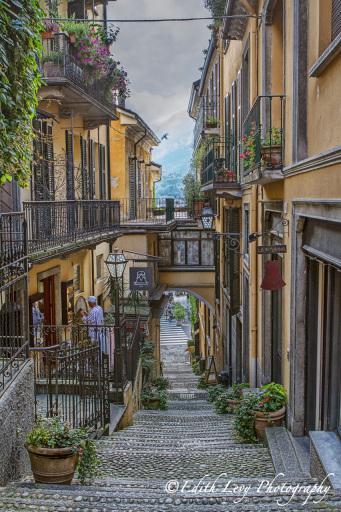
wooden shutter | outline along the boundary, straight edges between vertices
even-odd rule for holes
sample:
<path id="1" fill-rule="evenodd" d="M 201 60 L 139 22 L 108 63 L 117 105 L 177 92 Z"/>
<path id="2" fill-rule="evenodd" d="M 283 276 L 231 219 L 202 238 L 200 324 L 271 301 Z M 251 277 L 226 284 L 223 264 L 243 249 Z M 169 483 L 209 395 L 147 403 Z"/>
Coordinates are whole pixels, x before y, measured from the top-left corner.
<path id="1" fill-rule="evenodd" d="M 94 199 L 95 197 L 96 188 L 95 175 L 95 169 L 94 148 L 94 141 L 90 139 L 88 141 L 89 157 L 89 161 L 88 159 L 89 165 L 89 199 Z"/>
<path id="2" fill-rule="evenodd" d="M 72 200 L 75 198 L 74 181 L 74 162 L 73 139 L 73 135 L 71 131 L 67 130 L 65 131 L 66 153 L 66 197 L 68 200 Z"/>
<path id="3" fill-rule="evenodd" d="M 135 164 L 136 166 L 136 161 L 134 158 L 130 158 L 129 161 L 129 214 L 131 219 L 134 219 L 136 216 L 136 169 Z"/>
<path id="4" fill-rule="evenodd" d="M 38 201 L 43 200 L 42 185 L 42 137 L 42 130 L 41 121 L 37 119 L 33 119 L 33 127 L 35 134 L 33 142 L 33 200 Z"/>
<path id="5" fill-rule="evenodd" d="M 333 40 L 340 34 L 341 30 L 341 0 L 332 0 L 332 7 L 331 26 L 331 30 L 332 40 Z"/>
<path id="6" fill-rule="evenodd" d="M 237 314 L 239 310 L 240 306 L 240 255 L 239 251 L 229 249 L 229 258 L 228 256 L 229 264 L 229 277 L 230 301 L 230 305 L 231 315 Z M 231 233 L 236 233 L 240 234 L 240 208 L 230 208 L 228 217 L 229 231 Z"/>
<path id="7" fill-rule="evenodd" d="M 47 137 L 46 144 L 47 167 L 48 191 L 49 200 L 53 200 L 55 195 L 55 187 L 54 164 L 54 155 L 53 140 L 53 136 L 52 125 L 47 125 L 47 129 L 46 133 Z"/>
<path id="8" fill-rule="evenodd" d="M 231 164 L 230 151 L 230 147 L 231 139 L 230 141 L 231 129 L 231 124 L 230 120 L 231 110 L 231 105 L 230 94 L 226 94 L 228 95 L 225 98 L 225 150 L 226 168 L 230 168 Z"/>
<path id="9" fill-rule="evenodd" d="M 81 165 L 81 189 L 82 199 L 84 200 L 89 198 L 89 179 L 88 162 L 87 143 L 86 139 L 84 139 L 81 135 L 80 139 L 80 143 Z"/>
<path id="10" fill-rule="evenodd" d="M 105 146 L 101 144 L 99 146 L 99 165 L 100 185 L 100 199 L 105 199 L 106 186 L 105 179 Z"/>
<path id="11" fill-rule="evenodd" d="M 237 169 L 237 89 L 236 82 L 233 82 L 232 86 L 231 103 L 231 169 L 235 172 Z"/>

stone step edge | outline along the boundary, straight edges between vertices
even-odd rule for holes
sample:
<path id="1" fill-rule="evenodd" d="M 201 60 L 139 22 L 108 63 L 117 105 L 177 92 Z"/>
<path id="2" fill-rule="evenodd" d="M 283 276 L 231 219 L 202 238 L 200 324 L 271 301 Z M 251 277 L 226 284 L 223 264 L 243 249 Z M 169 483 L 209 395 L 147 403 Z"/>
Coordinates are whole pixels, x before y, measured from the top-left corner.
<path id="1" fill-rule="evenodd" d="M 274 466 L 276 474 L 282 473 L 295 476 L 298 478 L 303 477 L 310 477 L 310 472 L 303 468 L 297 455 L 297 452 L 292 442 L 291 436 L 285 427 L 273 427 L 265 429 L 266 441 Z"/>

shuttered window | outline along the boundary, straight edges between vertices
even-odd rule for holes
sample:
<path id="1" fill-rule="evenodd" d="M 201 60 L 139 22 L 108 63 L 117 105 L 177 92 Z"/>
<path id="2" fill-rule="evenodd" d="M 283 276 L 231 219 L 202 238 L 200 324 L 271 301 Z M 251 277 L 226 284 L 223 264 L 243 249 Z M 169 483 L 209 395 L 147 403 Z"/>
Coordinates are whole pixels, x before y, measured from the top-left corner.
<path id="1" fill-rule="evenodd" d="M 237 86 L 235 81 L 232 85 L 231 104 L 231 168 L 235 173 L 237 169 L 237 129 L 238 125 L 237 120 Z"/>
<path id="2" fill-rule="evenodd" d="M 88 163 L 87 140 L 82 137 L 80 137 L 80 142 L 81 164 L 81 177 L 82 199 L 84 200 L 89 199 L 89 172 Z"/>
<path id="3" fill-rule="evenodd" d="M 224 283 L 230 297 L 230 309 L 231 315 L 237 314 L 240 307 L 240 254 L 238 250 L 234 250 L 228 239 L 224 243 Z M 230 208 L 225 210 L 224 221 L 224 232 L 240 234 L 240 208 Z"/>
<path id="4" fill-rule="evenodd" d="M 102 143 L 99 146 L 99 168 L 100 188 L 100 199 L 105 199 L 106 195 L 106 186 L 105 159 L 105 147 Z"/>
<path id="5" fill-rule="evenodd" d="M 129 161 L 129 213 L 130 219 L 134 219 L 136 216 L 136 165 L 136 161 L 134 158 L 130 158 Z"/>
<path id="6" fill-rule="evenodd" d="M 333 40 L 340 34 L 341 30 L 341 0 L 332 0 L 332 7 L 331 28 L 331 32 L 332 40 Z"/>
<path id="7" fill-rule="evenodd" d="M 95 179 L 95 168 L 94 147 L 94 141 L 90 139 L 88 140 L 89 158 L 89 199 L 94 199 L 95 197 L 96 186 Z"/>
<path id="8" fill-rule="evenodd" d="M 74 175 L 74 156 L 73 139 L 73 135 L 71 131 L 65 130 L 66 156 L 66 197 L 68 200 L 72 200 L 75 198 Z"/>
<path id="9" fill-rule="evenodd" d="M 230 121 L 231 113 L 231 101 L 230 94 L 226 94 L 228 95 L 225 98 L 225 151 L 226 167 L 229 168 L 231 167 L 231 157 L 230 153 L 231 137 L 231 119 Z"/>
<path id="10" fill-rule="evenodd" d="M 52 127 L 46 120 L 35 119 L 33 122 L 33 127 L 35 132 L 35 136 L 33 146 L 33 152 L 34 156 L 33 161 L 33 199 L 37 201 L 42 200 L 53 200 L 55 187 L 54 180 L 54 160 Z"/>
<path id="11" fill-rule="evenodd" d="M 249 111 L 250 105 L 250 100 L 249 102 L 250 94 L 250 79 L 249 56 L 249 52 L 248 47 L 243 56 L 243 64 L 241 72 L 241 81 L 242 95 L 241 102 L 242 100 L 241 116 L 242 116 L 241 120 L 243 123 Z"/>

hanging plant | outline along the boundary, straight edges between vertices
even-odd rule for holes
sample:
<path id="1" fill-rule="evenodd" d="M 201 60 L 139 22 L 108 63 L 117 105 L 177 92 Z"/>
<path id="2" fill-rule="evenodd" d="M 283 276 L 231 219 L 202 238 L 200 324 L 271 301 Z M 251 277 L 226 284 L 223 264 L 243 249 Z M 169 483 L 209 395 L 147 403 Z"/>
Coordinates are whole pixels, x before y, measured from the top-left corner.
<path id="1" fill-rule="evenodd" d="M 33 131 L 32 122 L 38 102 L 37 98 L 41 80 L 37 62 L 41 54 L 41 39 L 40 34 L 45 30 L 42 21 L 43 13 L 38 0 L 0 0 L 0 124 L 0 186 L 13 179 L 17 180 L 20 186 L 27 186 L 30 175 L 30 165 L 32 154 Z"/>

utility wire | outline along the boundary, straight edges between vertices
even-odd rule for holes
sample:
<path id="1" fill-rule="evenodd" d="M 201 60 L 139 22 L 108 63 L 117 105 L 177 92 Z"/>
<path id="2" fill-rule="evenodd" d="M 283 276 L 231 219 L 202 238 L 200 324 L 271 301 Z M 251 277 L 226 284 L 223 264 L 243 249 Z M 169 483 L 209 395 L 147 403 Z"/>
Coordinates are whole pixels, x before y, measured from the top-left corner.
<path id="1" fill-rule="evenodd" d="M 180 18 L 169 18 L 147 19 L 98 19 L 76 18 L 72 18 L 72 21 L 78 22 L 99 23 L 148 23 L 171 22 L 177 22 L 200 21 L 204 20 L 209 21 L 213 21 L 237 18 L 262 18 L 260 16 L 249 14 L 244 15 L 226 15 L 215 17 L 202 17 Z M 43 20 L 60 21 L 69 21 L 71 18 L 65 18 L 49 17 L 47 18 L 43 18 Z"/>

